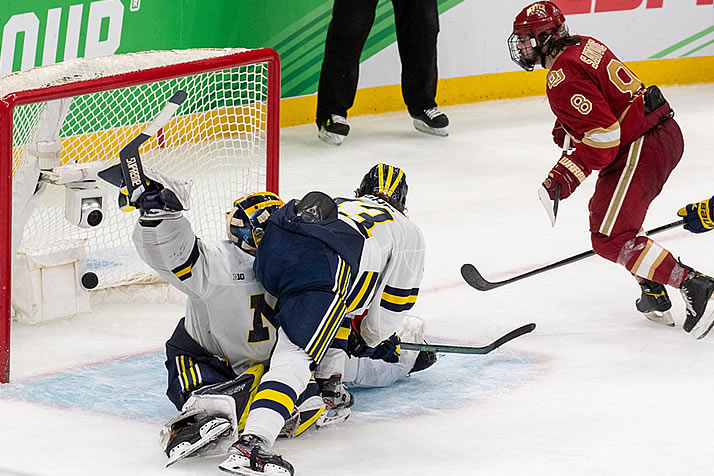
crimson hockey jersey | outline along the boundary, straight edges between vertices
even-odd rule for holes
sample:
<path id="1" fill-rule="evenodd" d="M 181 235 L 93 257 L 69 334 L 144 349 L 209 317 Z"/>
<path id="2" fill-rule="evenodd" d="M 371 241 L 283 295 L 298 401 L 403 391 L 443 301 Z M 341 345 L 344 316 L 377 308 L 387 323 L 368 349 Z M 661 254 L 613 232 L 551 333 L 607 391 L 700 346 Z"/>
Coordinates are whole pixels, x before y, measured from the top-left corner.
<path id="1" fill-rule="evenodd" d="M 580 45 L 568 46 L 555 60 L 547 77 L 547 95 L 552 111 L 557 116 L 556 127 L 562 126 L 576 142 L 576 149 L 569 158 L 588 173 L 607 167 L 615 158 L 620 147 L 631 143 L 646 131 L 644 116 L 644 85 L 606 46 L 594 38 L 583 36 Z"/>

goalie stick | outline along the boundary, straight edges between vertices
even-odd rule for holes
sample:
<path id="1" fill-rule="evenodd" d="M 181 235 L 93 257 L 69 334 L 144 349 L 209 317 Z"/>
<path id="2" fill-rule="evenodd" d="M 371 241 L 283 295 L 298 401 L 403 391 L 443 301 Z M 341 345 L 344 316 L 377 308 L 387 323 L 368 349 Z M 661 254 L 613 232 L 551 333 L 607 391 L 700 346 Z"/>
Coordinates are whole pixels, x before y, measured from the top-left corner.
<path id="1" fill-rule="evenodd" d="M 548 265 L 502 281 L 492 282 L 486 280 L 472 264 L 464 264 L 461 268 L 461 274 L 465 281 L 471 286 L 480 291 L 486 291 L 530 277 L 550 270 L 555 269 L 591 256 L 595 254 L 594 250 L 589 250 Z M 661 226 L 645 232 L 648 236 L 656 234 L 669 229 L 678 227 L 684 224 L 686 220 L 679 220 L 662 226 Z"/>
<path id="2" fill-rule="evenodd" d="M 122 187 L 121 178 L 126 186 L 130 201 L 134 202 L 141 196 L 149 182 L 144 173 L 139 154 L 139 147 L 159 130 L 165 126 L 176 111 L 187 98 L 187 92 L 178 89 L 169 99 L 167 103 L 152 122 L 137 136 L 125 146 L 119 152 L 120 163 L 98 173 L 99 177 L 118 187 Z"/>
<path id="3" fill-rule="evenodd" d="M 407 343 L 403 342 L 400 345 L 402 350 L 408 350 L 423 351 L 441 353 L 476 354 L 488 354 L 502 345 L 507 342 L 525 334 L 532 332 L 536 327 L 535 323 L 530 323 L 511 331 L 487 345 L 482 347 L 470 346 L 440 345 Z"/>

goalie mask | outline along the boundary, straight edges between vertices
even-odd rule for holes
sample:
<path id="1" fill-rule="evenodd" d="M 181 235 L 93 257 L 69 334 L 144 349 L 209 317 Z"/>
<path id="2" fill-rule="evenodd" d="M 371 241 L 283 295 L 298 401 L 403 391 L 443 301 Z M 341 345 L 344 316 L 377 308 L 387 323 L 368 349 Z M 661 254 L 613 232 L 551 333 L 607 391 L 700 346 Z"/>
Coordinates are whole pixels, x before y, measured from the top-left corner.
<path id="1" fill-rule="evenodd" d="M 260 192 L 239 199 L 234 202 L 232 210 L 226 213 L 227 225 L 227 232 L 229 239 L 244 251 L 254 254 L 263 235 L 265 228 L 272 213 L 284 205 L 283 201 L 275 194 L 271 192 Z"/>
<path id="2" fill-rule="evenodd" d="M 368 194 L 378 196 L 384 199 L 398 210 L 404 213 L 408 187 L 405 174 L 400 168 L 386 164 L 380 163 L 371 168 L 364 177 L 359 187 L 355 192 L 356 196 L 360 197 Z"/>
<path id="3" fill-rule="evenodd" d="M 517 15 L 514 21 L 513 32 L 508 40 L 511 59 L 522 68 L 527 71 L 533 71 L 535 64 L 540 63 L 545 69 L 545 58 L 556 50 L 555 44 L 558 39 L 569 36 L 563 13 L 556 5 L 548 1 L 540 1 L 527 6 Z"/>

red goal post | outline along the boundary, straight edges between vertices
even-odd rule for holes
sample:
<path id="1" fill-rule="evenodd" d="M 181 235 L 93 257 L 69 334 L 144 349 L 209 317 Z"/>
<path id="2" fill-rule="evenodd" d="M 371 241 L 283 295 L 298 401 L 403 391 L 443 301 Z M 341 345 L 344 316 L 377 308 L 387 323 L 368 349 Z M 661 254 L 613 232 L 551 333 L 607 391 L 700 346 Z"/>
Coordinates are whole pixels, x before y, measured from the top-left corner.
<path id="1" fill-rule="evenodd" d="M 157 171 L 182 178 L 196 179 L 199 188 L 198 213 L 217 223 L 216 232 L 207 229 L 196 233 L 203 238 L 225 238 L 223 214 L 238 196 L 264 189 L 278 193 L 279 145 L 280 61 L 277 52 L 267 48 L 250 50 L 237 49 L 148 52 L 72 61 L 12 74 L 0 79 L 0 260 L 0 383 L 8 383 L 10 374 L 11 278 L 14 260 L 13 237 L 13 198 L 14 178 L 19 175 L 29 148 L 37 148 L 38 132 L 32 130 L 47 102 L 70 98 L 70 110 L 62 118 L 58 141 L 61 145 L 61 165 L 99 160 L 108 164 L 118 163 L 118 151 L 148 123 L 177 88 L 186 89 L 189 97 L 184 106 L 162 130 L 142 147 L 142 159 Z M 131 266 L 113 262 L 103 268 L 107 256 L 119 255 L 115 237 L 131 227 L 125 223 L 105 237 L 102 228 L 113 226 L 115 219 L 108 212 L 117 208 L 115 188 L 108 196 L 105 219 L 95 230 L 83 230 L 65 222 L 53 224 L 60 212 L 40 203 L 32 213 L 46 213 L 36 220 L 42 229 L 32 228 L 32 216 L 19 232 L 21 244 L 36 239 L 41 246 L 51 240 L 80 239 L 88 245 L 87 260 L 96 270 L 111 273 L 124 268 L 127 276 L 99 278 L 101 286 L 112 286 L 148 280 L 146 270 L 135 270 Z M 54 73 L 58 80 L 33 85 L 32 75 L 48 68 L 61 68 L 69 64 L 67 73 Z M 115 69 L 102 70 L 104 60 L 123 65 Z M 209 192 L 201 188 L 201 174 L 205 171 Z M 145 67 L 157 58 L 158 66 Z M 19 113 L 24 107 L 31 112 L 25 115 Z M 21 128 L 29 128 L 29 132 L 19 132 Z"/>

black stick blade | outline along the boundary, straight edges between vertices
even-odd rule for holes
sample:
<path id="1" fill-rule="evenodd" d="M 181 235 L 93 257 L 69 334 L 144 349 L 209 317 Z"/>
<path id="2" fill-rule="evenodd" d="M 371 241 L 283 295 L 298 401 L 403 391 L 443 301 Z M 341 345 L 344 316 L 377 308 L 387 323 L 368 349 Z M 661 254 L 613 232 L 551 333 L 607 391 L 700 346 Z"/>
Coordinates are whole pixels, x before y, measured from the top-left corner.
<path id="1" fill-rule="evenodd" d="M 507 342 L 523 335 L 531 332 L 535 329 L 536 325 L 535 323 L 529 323 L 514 330 L 506 334 L 495 341 L 490 345 L 492 351 Z"/>
<path id="2" fill-rule="evenodd" d="M 466 346 L 439 344 L 421 344 L 402 342 L 400 347 L 404 350 L 410 350 L 441 353 L 472 354 L 487 354 L 498 348 L 505 343 L 516 338 L 533 331 L 537 325 L 530 323 L 507 333 L 486 346 Z"/>
<path id="3" fill-rule="evenodd" d="M 466 263 L 461 268 L 461 272 L 462 276 L 467 283 L 471 286 L 478 290 L 482 291 L 486 291 L 500 286 L 500 284 L 490 282 L 483 278 L 477 269 L 472 265 L 472 264 Z"/>

